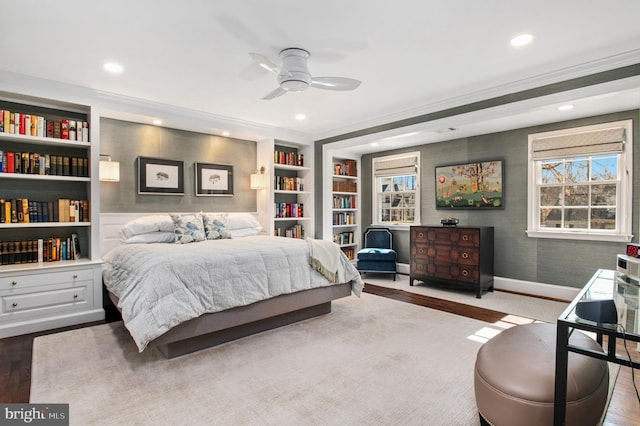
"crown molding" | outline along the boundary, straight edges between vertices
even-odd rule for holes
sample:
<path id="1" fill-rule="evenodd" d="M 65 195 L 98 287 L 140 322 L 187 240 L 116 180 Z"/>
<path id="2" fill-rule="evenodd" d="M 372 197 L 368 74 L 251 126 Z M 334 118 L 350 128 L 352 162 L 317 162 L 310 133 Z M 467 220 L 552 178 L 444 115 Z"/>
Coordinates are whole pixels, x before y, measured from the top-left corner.
<path id="1" fill-rule="evenodd" d="M 18 94 L 55 101 L 61 103 L 71 103 L 96 107 L 100 116 L 110 118 L 147 124 L 152 124 L 152 119 L 159 118 L 163 121 L 162 127 L 172 128 L 208 134 L 220 134 L 222 130 L 230 131 L 233 138 L 257 141 L 263 139 L 273 138 L 295 142 L 301 144 L 313 144 L 313 135 L 302 132 L 270 126 L 243 120 L 132 97 L 65 83 L 0 70 L 0 91 Z"/>
<path id="2" fill-rule="evenodd" d="M 512 94 L 546 86 L 621 68 L 632 65 L 640 64 L 640 48 L 626 52 L 587 62 L 577 65 L 541 74 L 528 78 L 518 80 L 492 87 L 455 95 L 426 104 L 387 115 L 382 115 L 369 120 L 359 122 L 316 135 L 316 140 L 331 139 L 356 131 L 450 109 Z"/>

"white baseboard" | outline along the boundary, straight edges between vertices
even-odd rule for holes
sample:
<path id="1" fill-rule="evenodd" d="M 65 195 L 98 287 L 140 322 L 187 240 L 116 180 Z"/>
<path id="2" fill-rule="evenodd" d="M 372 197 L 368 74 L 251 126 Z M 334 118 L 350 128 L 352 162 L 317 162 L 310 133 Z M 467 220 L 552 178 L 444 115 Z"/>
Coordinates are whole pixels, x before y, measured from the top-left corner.
<path id="1" fill-rule="evenodd" d="M 494 276 L 494 289 L 499 290 L 510 291 L 529 295 L 556 299 L 570 301 L 576 297 L 580 289 L 578 288 L 541 283 Z M 409 275 L 410 273 L 410 265 L 398 263 L 396 272 Z"/>

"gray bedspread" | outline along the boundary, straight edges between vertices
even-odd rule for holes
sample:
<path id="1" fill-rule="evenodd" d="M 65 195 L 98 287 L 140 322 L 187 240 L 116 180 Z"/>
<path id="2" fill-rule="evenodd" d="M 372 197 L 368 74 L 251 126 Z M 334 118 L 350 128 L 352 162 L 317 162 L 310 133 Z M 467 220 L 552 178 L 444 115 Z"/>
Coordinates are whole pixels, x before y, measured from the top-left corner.
<path id="1" fill-rule="evenodd" d="M 204 314 L 249 304 L 280 295 L 317 287 L 335 285 L 310 266 L 309 245 L 305 240 L 264 236 L 254 236 L 236 239 L 214 240 L 188 244 L 129 244 L 116 247 L 103 257 L 103 281 L 108 290 L 118 297 L 124 323 L 142 353 L 149 342 L 181 323 Z M 338 275 L 341 283 L 352 282 L 352 292 L 359 296 L 364 284 L 353 264 L 341 253 Z"/>

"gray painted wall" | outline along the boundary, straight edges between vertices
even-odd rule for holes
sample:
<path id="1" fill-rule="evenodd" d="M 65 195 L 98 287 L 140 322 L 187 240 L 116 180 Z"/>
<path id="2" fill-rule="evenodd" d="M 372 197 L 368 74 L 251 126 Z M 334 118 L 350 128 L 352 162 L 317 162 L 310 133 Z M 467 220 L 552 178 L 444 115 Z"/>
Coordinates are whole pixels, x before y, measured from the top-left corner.
<path id="1" fill-rule="evenodd" d="M 421 154 L 421 224 L 439 226 L 440 219 L 446 216 L 458 216 L 462 225 L 495 227 L 494 274 L 499 277 L 576 287 L 582 287 L 598 268 L 615 269 L 616 254 L 625 252 L 625 243 L 617 243 L 529 238 L 525 232 L 527 225 L 527 151 L 529 134 L 633 118 L 634 139 L 633 224 L 634 241 L 638 241 L 638 224 L 640 196 L 640 162 L 639 111 L 635 110 L 602 116 L 527 128 L 419 146 L 407 149 L 383 152 L 363 156 L 361 160 L 362 178 L 361 213 L 363 230 L 372 223 L 371 163 L 374 157 L 419 150 Z M 503 159 L 505 167 L 504 176 L 505 208 L 500 210 L 483 211 L 461 210 L 453 212 L 435 209 L 435 184 L 434 167 L 458 162 Z M 409 231 L 394 231 L 394 240 L 400 263 L 409 263 Z"/>
<path id="2" fill-rule="evenodd" d="M 174 211 L 178 212 L 207 211 L 229 212 L 234 211 L 256 211 L 256 191 L 250 189 L 250 174 L 255 170 L 257 150 L 256 142 L 222 137 L 104 118 L 100 122 L 101 153 L 111 155 L 112 160 L 120 162 L 120 182 L 101 182 L 101 212 L 145 212 Z M 137 190 L 137 156 L 153 157 L 184 161 L 185 194 L 180 196 L 174 195 L 138 195 Z M 206 163 L 233 165 L 234 196 L 195 197 L 195 161 Z"/>

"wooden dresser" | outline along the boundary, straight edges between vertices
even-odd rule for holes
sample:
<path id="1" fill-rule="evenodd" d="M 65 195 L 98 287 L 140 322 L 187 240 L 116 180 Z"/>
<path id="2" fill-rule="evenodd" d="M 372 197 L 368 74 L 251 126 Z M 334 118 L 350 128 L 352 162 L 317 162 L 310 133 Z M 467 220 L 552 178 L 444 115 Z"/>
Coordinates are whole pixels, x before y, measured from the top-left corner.
<path id="1" fill-rule="evenodd" d="M 493 291 L 494 227 L 453 227 L 431 226 L 411 226 L 410 239 L 411 260 L 410 267 L 410 286 L 416 279 L 428 283 L 436 283 L 452 285 L 456 287 L 475 289 L 477 298 L 481 298 L 483 289 Z"/>

